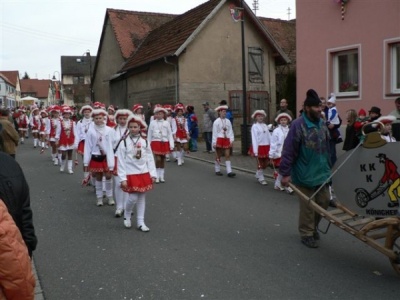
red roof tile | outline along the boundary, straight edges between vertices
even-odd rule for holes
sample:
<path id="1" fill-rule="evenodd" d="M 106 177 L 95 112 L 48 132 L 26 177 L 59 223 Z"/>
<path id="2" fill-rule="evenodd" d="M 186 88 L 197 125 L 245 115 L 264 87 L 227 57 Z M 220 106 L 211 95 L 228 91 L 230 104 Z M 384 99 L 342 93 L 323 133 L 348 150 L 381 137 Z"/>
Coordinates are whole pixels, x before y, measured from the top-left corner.
<path id="1" fill-rule="evenodd" d="M 42 80 L 38 79 L 22 79 L 20 80 L 21 86 L 21 94 L 28 93 L 32 94 L 33 92 L 37 98 L 48 98 L 49 88 L 52 81 L 47 79 Z"/>
<path id="2" fill-rule="evenodd" d="M 176 15 L 168 14 L 154 13 L 130 11 L 110 9 L 107 9 L 107 13 L 113 29 L 116 38 L 119 44 L 123 58 L 128 59 L 137 48 L 142 40 L 146 37 L 149 32 L 172 20 L 176 17 Z"/>
<path id="3" fill-rule="evenodd" d="M 282 49 L 289 57 L 292 63 L 295 63 L 296 59 L 296 20 L 285 21 L 285 20 L 266 18 L 262 17 L 258 17 L 263 24 L 272 35 L 274 39 L 275 39 Z"/>
<path id="4" fill-rule="evenodd" d="M 17 71 L 0 71 L 0 74 L 3 74 L 14 87 L 16 87 L 18 76 L 19 78 L 19 72 Z"/>
<path id="5" fill-rule="evenodd" d="M 146 39 L 142 43 L 134 54 L 126 62 L 121 71 L 126 71 L 157 60 L 176 54 L 178 49 L 183 45 L 194 32 L 219 4 L 224 4 L 226 1 L 218 0 L 210 0 L 202 4 L 175 18 L 171 21 L 150 32 Z M 267 41 L 274 49 L 277 53 L 281 63 L 287 61 L 288 59 L 271 35 L 257 18 L 252 13 L 249 7 L 245 5 L 246 12 L 250 14 L 249 20 L 256 25 L 261 34 L 263 34 Z M 228 2 L 235 2 L 238 6 L 240 2 L 232 0 Z"/>

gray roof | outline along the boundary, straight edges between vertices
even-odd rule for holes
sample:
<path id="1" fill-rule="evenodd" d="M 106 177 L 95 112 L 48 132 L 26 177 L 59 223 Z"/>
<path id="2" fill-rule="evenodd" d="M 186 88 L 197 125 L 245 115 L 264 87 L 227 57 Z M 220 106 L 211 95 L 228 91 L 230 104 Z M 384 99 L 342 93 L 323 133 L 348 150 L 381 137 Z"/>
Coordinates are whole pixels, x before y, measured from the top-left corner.
<path id="1" fill-rule="evenodd" d="M 61 71 L 62 75 L 66 75 L 89 76 L 90 74 L 90 62 L 86 59 L 89 57 L 85 56 L 61 56 Z M 91 56 L 91 66 L 92 70 L 91 71 L 93 75 L 93 72 L 96 60 L 96 56 Z"/>

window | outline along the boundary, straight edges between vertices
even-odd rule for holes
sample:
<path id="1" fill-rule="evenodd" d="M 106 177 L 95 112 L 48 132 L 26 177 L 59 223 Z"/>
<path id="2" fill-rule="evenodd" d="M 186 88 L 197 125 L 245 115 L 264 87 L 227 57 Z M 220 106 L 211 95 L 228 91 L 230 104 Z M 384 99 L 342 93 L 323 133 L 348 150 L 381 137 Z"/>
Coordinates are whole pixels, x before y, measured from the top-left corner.
<path id="1" fill-rule="evenodd" d="M 247 91 L 247 115 L 248 123 L 251 119 L 251 114 L 256 110 L 263 110 L 268 114 L 269 93 L 266 91 Z M 241 117 L 243 116 L 243 108 L 242 95 L 242 91 L 229 91 L 229 106 L 234 116 Z"/>
<path id="2" fill-rule="evenodd" d="M 73 79 L 73 84 L 84 84 L 84 77 L 82 76 L 74 76 Z"/>
<path id="3" fill-rule="evenodd" d="M 391 92 L 394 93 L 400 93 L 400 43 L 396 43 L 391 45 L 391 54 L 390 52 L 391 58 Z"/>
<path id="4" fill-rule="evenodd" d="M 255 47 L 249 47 L 248 50 L 248 63 L 249 81 L 253 83 L 263 83 L 263 63 L 264 65 L 263 58 L 263 51 L 261 48 Z"/>
<path id="5" fill-rule="evenodd" d="M 359 96 L 359 57 L 358 50 L 349 50 L 333 53 L 333 79 L 334 91 L 337 96 Z"/>

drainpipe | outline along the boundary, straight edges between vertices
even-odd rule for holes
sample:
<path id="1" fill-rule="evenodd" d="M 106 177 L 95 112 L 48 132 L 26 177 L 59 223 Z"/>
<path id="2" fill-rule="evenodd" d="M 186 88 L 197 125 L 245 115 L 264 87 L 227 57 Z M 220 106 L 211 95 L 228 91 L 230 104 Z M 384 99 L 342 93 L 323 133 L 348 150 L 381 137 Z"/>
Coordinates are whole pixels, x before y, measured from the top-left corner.
<path id="1" fill-rule="evenodd" d="M 176 64 L 172 63 L 167 60 L 167 57 L 164 57 L 164 59 L 165 63 L 170 65 L 174 66 L 175 70 L 175 82 L 176 80 L 175 87 L 175 103 L 176 105 L 179 101 L 178 95 L 179 85 L 178 79 L 179 77 L 179 73 L 178 64 Z"/>

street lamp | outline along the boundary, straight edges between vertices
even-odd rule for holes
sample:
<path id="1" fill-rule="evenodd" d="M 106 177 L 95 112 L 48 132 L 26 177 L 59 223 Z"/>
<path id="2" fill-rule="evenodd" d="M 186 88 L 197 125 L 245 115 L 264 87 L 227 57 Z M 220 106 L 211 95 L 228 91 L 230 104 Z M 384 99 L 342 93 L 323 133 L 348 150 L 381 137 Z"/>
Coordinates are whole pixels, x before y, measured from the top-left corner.
<path id="1" fill-rule="evenodd" d="M 54 70 L 52 79 L 54 88 L 53 91 L 53 101 L 56 102 L 57 100 L 57 104 L 62 104 L 62 87 L 61 76 L 59 72 Z M 57 72 L 58 76 L 58 80 L 55 75 Z"/>

